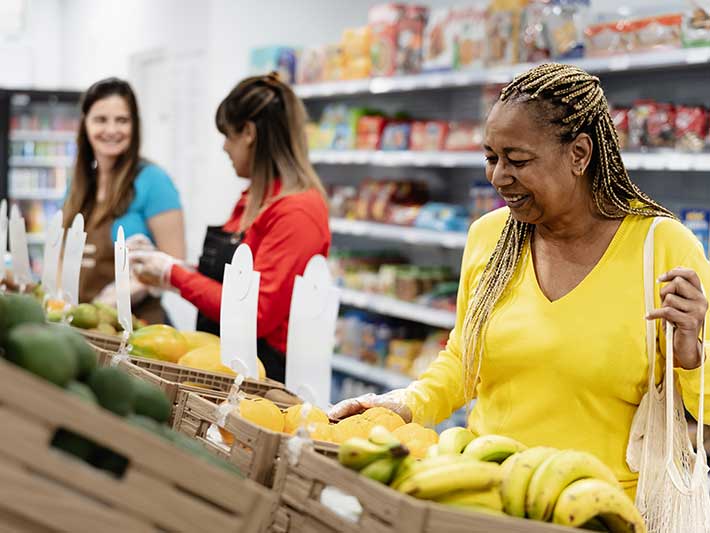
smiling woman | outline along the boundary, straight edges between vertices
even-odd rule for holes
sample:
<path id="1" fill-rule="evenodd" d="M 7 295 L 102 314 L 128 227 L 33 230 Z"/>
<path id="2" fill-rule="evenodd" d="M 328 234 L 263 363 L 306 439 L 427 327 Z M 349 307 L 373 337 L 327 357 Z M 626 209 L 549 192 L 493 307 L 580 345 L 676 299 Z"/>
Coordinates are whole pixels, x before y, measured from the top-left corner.
<path id="1" fill-rule="evenodd" d="M 77 141 L 78 151 L 72 182 L 63 209 L 65 226 L 69 225 L 77 213 L 84 215 L 87 234 L 87 245 L 80 278 L 79 300 L 83 302 L 98 300 L 116 306 L 114 284 L 113 245 L 119 226 L 123 226 L 129 245 L 140 243 L 141 247 L 157 248 L 183 259 L 185 250 L 182 212 L 178 194 L 169 176 L 158 166 L 140 157 L 140 117 L 135 96 L 129 84 L 117 78 L 108 78 L 91 85 L 82 99 L 82 117 Z M 136 315 L 152 323 L 164 323 L 166 317 L 157 298 L 148 296 L 146 288 L 135 279 L 131 284 L 133 308 Z"/>

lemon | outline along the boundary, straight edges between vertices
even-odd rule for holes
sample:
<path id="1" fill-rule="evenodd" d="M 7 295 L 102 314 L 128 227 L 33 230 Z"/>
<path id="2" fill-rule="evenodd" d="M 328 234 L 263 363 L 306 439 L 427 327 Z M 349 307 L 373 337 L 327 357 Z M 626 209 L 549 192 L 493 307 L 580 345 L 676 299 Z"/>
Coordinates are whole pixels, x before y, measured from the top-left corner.
<path id="1" fill-rule="evenodd" d="M 294 434 L 299 427 L 304 424 L 301 413 L 303 404 L 299 404 L 290 407 L 284 411 L 284 425 L 283 432 L 290 434 Z M 306 425 L 317 423 L 323 423 L 328 424 L 329 420 L 325 412 L 315 406 L 311 406 L 310 410 L 307 415 L 305 421 Z"/>

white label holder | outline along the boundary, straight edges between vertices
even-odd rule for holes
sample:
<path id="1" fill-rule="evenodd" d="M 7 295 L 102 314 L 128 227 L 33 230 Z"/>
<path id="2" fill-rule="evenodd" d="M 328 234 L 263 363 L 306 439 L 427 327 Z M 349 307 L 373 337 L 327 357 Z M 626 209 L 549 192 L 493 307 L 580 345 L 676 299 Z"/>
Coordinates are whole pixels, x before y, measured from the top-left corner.
<path id="1" fill-rule="evenodd" d="M 115 287 L 116 293 L 116 302 L 118 318 L 119 323 L 123 329 L 123 338 L 125 342 L 133 332 L 132 325 L 131 292 L 130 285 L 130 267 L 128 250 L 126 246 L 123 227 L 119 226 L 117 235 L 117 239 L 114 244 Z"/>
<path id="2" fill-rule="evenodd" d="M 5 276 L 5 258 L 7 250 L 8 226 L 7 207 L 7 203 L 5 199 L 0 201 L 0 280 L 3 280 Z"/>
<path id="3" fill-rule="evenodd" d="M 87 235 L 84 231 L 84 220 L 82 214 L 78 213 L 74 218 L 71 226 L 68 230 L 66 240 L 63 258 L 62 273 L 62 289 L 65 299 L 69 304 L 74 306 L 78 305 L 79 279 L 83 254 Z"/>
<path id="4" fill-rule="evenodd" d="M 11 252 L 13 276 L 17 285 L 21 287 L 32 282 L 32 277 L 30 267 L 28 246 L 24 219 L 21 215 L 17 205 L 12 205 L 9 223 L 10 251 Z"/>
<path id="5" fill-rule="evenodd" d="M 316 255 L 309 261 L 302 276 L 296 276 L 291 304 L 288 333 L 286 364 L 286 387 L 303 399 L 323 409 L 327 409 L 330 401 L 331 373 L 332 356 L 335 343 L 335 330 L 340 300 L 340 292 L 333 284 L 326 260 L 322 255 Z"/>
<path id="6" fill-rule="evenodd" d="M 59 210 L 52 218 L 47 228 L 45 244 L 43 254 L 42 274 L 41 283 L 46 295 L 50 297 L 54 297 L 58 296 L 58 285 L 57 281 L 58 267 L 62 244 L 64 236 L 63 217 L 63 213 Z"/>
<path id="7" fill-rule="evenodd" d="M 236 250 L 230 263 L 225 265 L 222 291 L 220 321 L 221 357 L 222 363 L 242 376 L 256 379 L 258 375 L 257 360 L 257 320 L 260 273 L 253 270 L 253 256 L 248 244 L 241 244 Z"/>

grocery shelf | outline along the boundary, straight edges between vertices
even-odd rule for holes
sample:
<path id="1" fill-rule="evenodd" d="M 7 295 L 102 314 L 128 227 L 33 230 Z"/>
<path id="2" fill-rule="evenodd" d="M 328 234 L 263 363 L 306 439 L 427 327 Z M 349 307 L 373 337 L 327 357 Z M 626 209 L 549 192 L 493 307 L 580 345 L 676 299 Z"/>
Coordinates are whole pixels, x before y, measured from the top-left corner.
<path id="1" fill-rule="evenodd" d="M 14 167 L 71 167 L 74 163 L 74 158 L 66 156 L 34 156 L 30 157 L 20 156 L 13 156 L 9 158 L 9 166 Z"/>
<path id="2" fill-rule="evenodd" d="M 432 167 L 458 167 L 481 168 L 485 167 L 485 158 L 483 152 L 457 152 L 435 151 L 420 152 L 414 151 L 379 151 L 357 150 L 315 150 L 310 153 L 311 162 L 319 164 L 395 166 Z M 692 153 L 678 152 L 670 149 L 665 151 L 649 152 L 625 152 L 623 156 L 626 167 L 631 170 L 710 171 L 710 153 Z"/>
<path id="3" fill-rule="evenodd" d="M 436 327 L 447 329 L 453 328 L 456 316 L 453 312 L 431 308 L 430 307 L 403 301 L 391 297 L 342 288 L 340 300 L 342 304 L 374 312 L 383 315 L 412 321 Z"/>
<path id="4" fill-rule="evenodd" d="M 14 190 L 9 193 L 9 197 L 12 199 L 23 200 L 62 200 L 65 196 L 65 191 L 54 189 L 37 189 L 33 190 Z"/>
<path id="5" fill-rule="evenodd" d="M 332 358 L 332 369 L 367 382 L 381 386 L 388 389 L 403 388 L 409 385 L 413 379 L 398 372 L 375 366 L 364 362 L 352 357 L 338 354 L 334 354 Z"/>
<path id="6" fill-rule="evenodd" d="M 73 131 L 34 130 L 12 130 L 9 135 L 10 141 L 37 141 L 60 142 L 74 142 L 77 136 L 77 132 Z"/>
<path id="7" fill-rule="evenodd" d="M 332 82 L 294 86 L 296 93 L 301 99 L 336 97 L 357 94 L 375 94 L 472 86 L 509 82 L 517 75 L 531 68 L 535 64 L 517 64 L 517 65 L 462 71 L 443 72 L 391 77 L 379 77 L 367 79 Z M 645 53 L 621 55 L 599 58 L 586 58 L 568 61 L 591 73 L 600 74 L 612 72 L 639 71 L 707 64 L 710 60 L 710 47 L 702 47 Z"/>
<path id="8" fill-rule="evenodd" d="M 383 240 L 404 242 L 409 244 L 427 246 L 438 246 L 446 248 L 461 249 L 466 245 L 467 234 L 463 232 L 440 231 L 388 224 L 384 224 L 366 221 L 352 220 L 340 218 L 330 218 L 330 228 L 333 233 L 360 236 Z"/>
<path id="9" fill-rule="evenodd" d="M 46 237 L 45 233 L 27 233 L 27 243 L 30 245 L 41 245 L 45 243 Z"/>

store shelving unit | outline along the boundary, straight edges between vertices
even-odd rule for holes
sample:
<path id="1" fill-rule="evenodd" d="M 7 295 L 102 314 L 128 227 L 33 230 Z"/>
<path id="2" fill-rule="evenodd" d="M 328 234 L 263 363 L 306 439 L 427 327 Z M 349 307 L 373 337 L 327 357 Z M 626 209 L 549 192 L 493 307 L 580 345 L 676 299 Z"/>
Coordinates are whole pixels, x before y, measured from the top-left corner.
<path id="1" fill-rule="evenodd" d="M 47 142 L 74 142 L 78 133 L 70 131 L 38 130 L 13 130 L 9 135 L 9 141 L 24 141 Z"/>
<path id="2" fill-rule="evenodd" d="M 332 369 L 375 385 L 388 389 L 393 389 L 406 387 L 412 380 L 412 378 L 391 370 L 369 364 L 348 356 L 338 354 L 334 354 L 332 361 Z"/>
<path id="3" fill-rule="evenodd" d="M 333 233 L 389 241 L 393 241 L 422 246 L 437 246 L 455 249 L 463 249 L 466 243 L 467 234 L 462 232 L 442 232 L 426 229 L 388 224 L 384 224 L 366 221 L 352 220 L 340 218 L 330 218 L 330 228 Z"/>
<path id="4" fill-rule="evenodd" d="M 448 329 L 453 328 L 455 321 L 455 313 L 443 310 L 436 309 L 421 305 L 400 300 L 390 297 L 377 294 L 345 289 L 341 289 L 341 303 L 357 308 L 374 312 L 383 315 L 408 320 L 435 327 Z"/>
<path id="5" fill-rule="evenodd" d="M 30 157 L 20 156 L 13 156 L 8 159 L 11 167 L 38 167 L 45 168 L 63 167 L 67 168 L 73 166 L 74 162 L 74 158 L 65 156 L 34 156 Z"/>
<path id="6" fill-rule="evenodd" d="M 35 190 L 11 190 L 10 194 L 14 199 L 21 200 L 62 200 L 65 195 L 65 191 L 56 189 L 37 189 Z"/>

